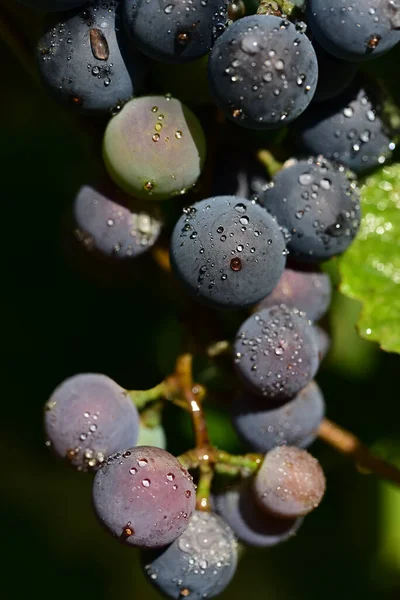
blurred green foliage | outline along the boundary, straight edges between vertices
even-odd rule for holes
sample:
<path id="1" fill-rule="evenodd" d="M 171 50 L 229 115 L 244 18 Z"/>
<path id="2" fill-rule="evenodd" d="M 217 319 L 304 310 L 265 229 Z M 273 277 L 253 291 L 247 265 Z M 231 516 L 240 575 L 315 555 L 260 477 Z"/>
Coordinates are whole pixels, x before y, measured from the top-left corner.
<path id="1" fill-rule="evenodd" d="M 384 350 L 400 353 L 400 182 L 400 164 L 394 164 L 383 168 L 367 178 L 361 190 L 362 200 L 362 223 L 357 238 L 339 262 L 342 278 L 341 289 L 345 294 L 362 302 L 363 307 L 358 326 L 360 334 L 365 338 L 379 343 Z"/>
<path id="2" fill-rule="evenodd" d="M 135 264 L 128 284 L 111 285 L 107 273 L 81 261 L 72 263 L 70 253 L 65 251 L 62 222 L 76 189 L 99 169 L 101 123 L 92 123 L 87 136 L 87 124 L 72 119 L 35 87 L 5 46 L 1 46 L 2 65 L 1 126 L 3 142 L 0 149 L 2 213 L 1 292 L 1 387 L 2 405 L 0 445 L 5 467 L 2 478 L 3 559 L 1 598 L 17 600 L 38 596 L 43 600 L 70 600 L 75 597 L 111 600 L 150 600 L 158 598 L 139 571 L 136 552 L 117 543 L 98 526 L 91 508 L 91 476 L 78 474 L 58 463 L 43 445 L 42 406 L 56 385 L 70 374 L 89 371 L 105 373 L 127 388 L 142 389 L 156 384 L 170 370 L 188 332 L 201 335 L 208 330 L 216 337 L 231 336 L 244 315 L 234 313 L 222 318 L 193 305 L 188 308 L 185 298 L 149 258 Z M 319 442 L 311 448 L 327 472 L 328 492 L 320 508 L 308 518 L 296 538 L 274 550 L 248 550 L 243 557 L 234 584 L 220 597 L 224 600 L 329 600 L 362 599 L 397 600 L 400 595 L 400 493 L 372 476 L 360 475 L 352 464 Z M 400 405 L 398 398 L 399 357 L 379 352 L 376 345 L 360 341 L 354 333 L 357 306 L 336 294 L 330 316 L 323 324 L 333 333 L 333 350 L 317 377 L 327 399 L 329 417 L 358 434 L 367 444 L 386 437 L 399 437 Z M 213 441 L 228 450 L 240 451 L 239 443 L 231 431 L 225 408 L 236 382 L 230 381 L 217 389 L 224 401 L 206 408 Z M 193 443 L 187 415 L 170 406 L 164 418 L 170 452 L 181 452 Z M 392 85 L 391 69 L 397 68 L 400 55 L 399 51 L 379 61 L 381 73 L 388 73 Z"/>

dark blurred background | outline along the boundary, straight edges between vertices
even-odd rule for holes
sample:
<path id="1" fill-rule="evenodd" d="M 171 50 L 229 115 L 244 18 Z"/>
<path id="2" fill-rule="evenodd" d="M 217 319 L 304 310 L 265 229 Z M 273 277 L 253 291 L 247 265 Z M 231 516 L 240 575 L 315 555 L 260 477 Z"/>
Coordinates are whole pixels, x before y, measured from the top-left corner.
<path id="1" fill-rule="evenodd" d="M 88 126 L 65 113 L 35 84 L 5 44 L 0 41 L 1 72 L 1 255 L 1 428 L 0 445 L 3 458 L 2 501 L 3 536 L 1 598 L 14 600 L 30 597 L 61 600 L 76 597 L 150 600 L 157 597 L 139 570 L 136 552 L 117 543 L 99 528 L 91 509 L 91 476 L 78 474 L 57 462 L 44 445 L 41 408 L 56 385 L 68 376 L 80 372 L 103 372 L 131 390 L 154 386 L 171 369 L 182 344 L 184 326 L 180 317 L 181 304 L 167 279 L 150 259 L 139 262 L 128 285 L 107 286 L 82 263 L 74 266 L 63 247 L 62 218 L 76 191 L 98 169 L 102 123 Z M 267 598 L 271 600 L 394 599 L 400 598 L 400 490 L 356 470 L 355 465 L 317 441 L 311 450 L 321 461 L 327 475 L 328 489 L 321 507 L 306 519 L 296 538 L 272 550 L 246 550 L 233 585 L 220 597 L 230 600 Z M 336 293 L 329 319 L 324 323 L 333 336 L 333 348 L 317 378 L 327 399 L 329 417 L 356 433 L 368 444 L 382 444 L 395 454 L 399 435 L 400 407 L 398 396 L 399 357 L 381 352 L 375 345 L 360 340 L 354 329 L 360 307 Z M 229 451 L 241 451 L 224 410 L 213 404 L 207 410 L 213 441 Z M 192 445 L 190 426 L 185 417 L 173 409 L 167 411 L 165 424 L 171 452 L 181 452 Z M 373 67 L 379 75 L 386 73 L 388 80 L 395 80 L 400 56 L 398 49 Z M 192 320 L 207 328 L 207 317 L 193 309 Z M 229 331 L 230 319 L 221 326 Z"/>

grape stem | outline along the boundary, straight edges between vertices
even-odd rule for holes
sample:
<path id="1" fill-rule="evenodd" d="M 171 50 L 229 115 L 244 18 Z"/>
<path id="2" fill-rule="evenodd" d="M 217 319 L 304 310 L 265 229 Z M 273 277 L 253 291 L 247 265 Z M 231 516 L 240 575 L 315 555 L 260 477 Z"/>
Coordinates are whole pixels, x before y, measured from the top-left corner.
<path id="1" fill-rule="evenodd" d="M 324 419 L 320 426 L 318 434 L 321 439 L 343 454 L 354 459 L 361 468 L 369 472 L 372 472 L 379 477 L 400 486 L 400 471 L 395 467 L 389 463 L 371 453 L 369 449 L 353 434 L 330 420 Z"/>
<path id="2" fill-rule="evenodd" d="M 263 15 L 269 15 L 281 17 L 290 15 L 295 7 L 293 3 L 288 0 L 280 0 L 277 2 L 273 0 L 260 0 L 259 7 L 256 14 Z"/>

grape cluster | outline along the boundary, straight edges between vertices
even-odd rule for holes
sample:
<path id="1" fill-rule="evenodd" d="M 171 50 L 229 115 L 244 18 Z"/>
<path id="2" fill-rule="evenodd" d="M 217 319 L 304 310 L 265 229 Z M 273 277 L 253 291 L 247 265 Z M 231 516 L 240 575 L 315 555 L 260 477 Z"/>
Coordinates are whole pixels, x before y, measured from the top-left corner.
<path id="1" fill-rule="evenodd" d="M 389 160 L 395 147 L 383 90 L 360 73 L 359 66 L 389 51 L 400 41 L 400 7 L 391 0 L 306 0 L 304 6 L 285 16 L 280 3 L 262 2 L 259 9 L 221 0 L 21 0 L 26 6 L 47 12 L 36 50 L 38 71 L 45 88 L 64 107 L 99 129 L 105 124 L 101 156 L 104 168 L 83 182 L 72 201 L 67 221 L 70 235 L 85 252 L 112 265 L 133 263 L 149 249 L 177 285 L 167 291 L 179 295 L 178 305 L 192 305 L 218 321 L 224 308 L 232 311 L 219 320 L 241 323 L 231 343 L 230 377 L 236 387 L 227 412 L 241 440 L 252 454 L 233 457 L 209 445 L 201 404 L 203 391 L 177 371 L 156 388 L 143 392 L 127 391 L 106 375 L 89 373 L 71 376 L 58 386 L 45 405 L 46 445 L 78 471 L 93 471 L 93 507 L 100 524 L 124 545 L 140 549 L 142 568 L 149 582 L 168 598 L 210 599 L 226 589 L 238 565 L 238 542 L 257 547 L 272 547 L 296 534 L 305 517 L 319 505 L 325 492 L 325 477 L 319 462 L 305 449 L 316 439 L 326 411 L 323 393 L 314 379 L 330 345 L 329 334 L 317 323 L 330 307 L 331 283 L 320 264 L 344 253 L 356 237 L 362 217 L 357 177 Z M 168 443 L 160 418 L 161 399 L 171 401 L 192 411 L 197 447 L 178 458 L 167 451 Z M 231 486 L 211 489 L 211 479 L 221 471 L 238 477 Z"/>

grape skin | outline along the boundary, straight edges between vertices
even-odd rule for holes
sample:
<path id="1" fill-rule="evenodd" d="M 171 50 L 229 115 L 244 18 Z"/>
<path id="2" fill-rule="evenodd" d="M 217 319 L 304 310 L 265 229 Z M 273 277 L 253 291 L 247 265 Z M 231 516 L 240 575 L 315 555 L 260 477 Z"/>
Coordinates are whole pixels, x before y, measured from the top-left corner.
<path id="1" fill-rule="evenodd" d="M 295 119 L 304 111 L 311 101 L 316 88 L 318 75 L 318 66 L 315 52 L 306 35 L 288 21 L 275 16 L 265 15 L 254 15 L 240 19 L 231 25 L 217 40 L 210 54 L 208 73 L 211 93 L 219 107 L 229 119 L 244 127 L 255 129 L 273 129 L 287 124 Z"/>
<path id="2" fill-rule="evenodd" d="M 308 318 L 312 321 L 317 321 L 325 314 L 329 307 L 331 300 L 332 288 L 329 276 L 324 273 L 319 271 L 315 271 L 286 268 L 281 277 L 277 285 L 271 293 L 256 306 L 258 311 L 264 308 L 269 308 L 275 305 L 284 304 L 290 308 L 295 308 L 307 314 Z"/>
<path id="3" fill-rule="evenodd" d="M 400 40 L 400 32 L 393 29 L 391 23 L 382 10 L 379 2 L 368 0 L 308 0 L 306 4 L 307 17 L 312 33 L 324 49 L 338 58 L 353 61 L 362 61 L 374 59 L 393 48 Z"/>
<path id="4" fill-rule="evenodd" d="M 214 499 L 217 512 L 228 523 L 239 540 L 247 545 L 257 547 L 272 547 L 286 541 L 296 534 L 303 521 L 303 518 L 281 519 L 268 514 L 258 506 L 255 500 L 251 480 L 247 479 L 237 486 L 231 488 L 227 488 Z"/>
<path id="5" fill-rule="evenodd" d="M 237 542 L 229 525 L 219 516 L 210 512 L 196 511 L 189 520 L 188 526 L 183 534 L 167 548 L 156 552 L 142 552 L 142 565 L 149 582 L 168 597 L 178 600 L 188 596 L 192 600 L 201 600 L 219 595 L 229 584 L 235 572 L 237 565 Z"/>
<path id="6" fill-rule="evenodd" d="M 175 0 L 171 3 L 161 4 L 144 0 L 124 0 L 124 15 L 126 28 L 137 46 L 144 54 L 155 60 L 170 63 L 183 63 L 195 60 L 207 54 L 213 46 L 216 36 L 223 32 L 227 24 L 227 4 L 225 0 L 192 0 L 190 10 L 186 10 L 187 6 L 185 0 Z"/>
<path id="7" fill-rule="evenodd" d="M 324 360 L 328 353 L 331 345 L 331 339 L 328 333 L 318 325 L 313 325 L 313 330 L 315 337 L 316 343 L 318 350 L 320 363 Z"/>
<path id="8" fill-rule="evenodd" d="M 284 269 L 286 257 L 283 237 L 276 222 L 259 206 L 243 198 L 232 196 L 218 196 L 203 200 L 186 209 L 174 228 L 170 246 L 171 264 L 175 274 L 189 292 L 201 301 L 220 308 L 240 308 L 254 304 L 271 291 L 277 283 Z"/>
<path id="9" fill-rule="evenodd" d="M 151 446 L 138 446 L 110 456 L 96 474 L 93 486 L 93 499 L 95 511 L 100 521 L 110 533 L 129 545 L 141 548 L 159 548 L 171 543 L 184 532 L 195 506 L 195 489 L 192 478 L 175 457 L 165 450 Z"/>
<path id="10" fill-rule="evenodd" d="M 147 251 L 155 244 L 161 231 L 161 221 L 158 215 L 154 214 L 137 203 L 128 202 L 125 196 L 117 190 L 109 189 L 101 185 L 94 187 L 86 185 L 80 188 L 74 200 L 72 211 L 73 215 L 75 238 L 89 251 L 97 251 L 102 255 L 117 260 L 133 259 Z"/>
<path id="11" fill-rule="evenodd" d="M 248 389 L 256 394 L 264 396 L 267 401 L 276 400 L 286 400 L 294 397 L 303 387 L 309 383 L 316 373 L 319 363 L 315 335 L 309 322 L 302 313 L 290 309 L 283 304 L 259 311 L 244 322 L 237 333 L 234 345 L 234 363 L 236 372 Z"/>
<path id="12" fill-rule="evenodd" d="M 254 489 L 256 498 L 261 508 L 272 514 L 282 518 L 294 518 L 307 515 L 319 505 L 325 492 L 326 483 L 324 474 L 317 460 L 305 450 L 299 448 L 287 446 L 279 446 L 267 453 L 264 459 L 263 463 L 254 480 Z"/>
<path id="13" fill-rule="evenodd" d="M 325 402 L 320 389 L 315 382 L 311 382 L 300 391 L 293 400 L 281 406 L 266 407 L 263 399 L 246 391 L 240 393 L 235 397 L 232 407 L 232 420 L 238 434 L 253 451 L 265 453 L 277 446 L 285 445 L 303 447 L 308 447 L 317 437 L 318 428 L 324 416 L 325 410 Z"/>
<path id="14" fill-rule="evenodd" d="M 361 84 L 357 79 L 351 87 L 338 97 L 330 101 L 315 105 L 305 112 L 296 123 L 296 141 L 300 151 L 316 156 L 323 154 L 327 159 L 344 165 L 359 175 L 375 167 L 384 164 L 391 155 L 395 145 L 382 119 L 382 107 L 375 91 Z"/>
<path id="15" fill-rule="evenodd" d="M 167 96 L 143 96 L 127 103 L 119 113 L 111 120 L 106 128 L 103 145 L 103 157 L 110 176 L 121 189 L 134 196 L 146 200 L 163 200 L 186 192 L 195 184 L 203 168 L 206 150 L 206 140 L 201 126 L 196 116 L 178 100 Z"/>
<path id="16" fill-rule="evenodd" d="M 108 455 L 117 451 L 136 444 L 139 431 L 139 416 L 137 410 L 124 389 L 104 374 L 78 374 L 67 379 L 56 388 L 45 406 L 45 429 L 48 443 L 57 455 L 62 458 L 67 458 L 70 463 L 79 470 L 85 471 L 98 469 Z"/>
<path id="17" fill-rule="evenodd" d="M 57 101 L 78 112 L 89 114 L 106 114 L 111 112 L 138 92 L 141 88 L 143 72 L 143 59 L 129 47 L 128 40 L 124 38 L 119 18 L 119 0 L 104 2 L 97 1 L 86 6 L 63 15 L 53 15 L 46 20 L 43 34 L 37 45 L 37 56 L 39 71 L 44 85 Z"/>
<path id="18" fill-rule="evenodd" d="M 271 185 L 261 196 L 262 204 L 277 220 L 283 229 L 290 255 L 299 260 L 311 262 L 320 262 L 344 252 L 352 242 L 360 227 L 360 196 L 354 180 L 349 179 L 344 168 L 335 166 L 323 158 L 319 157 L 295 162 L 277 173 Z"/>

